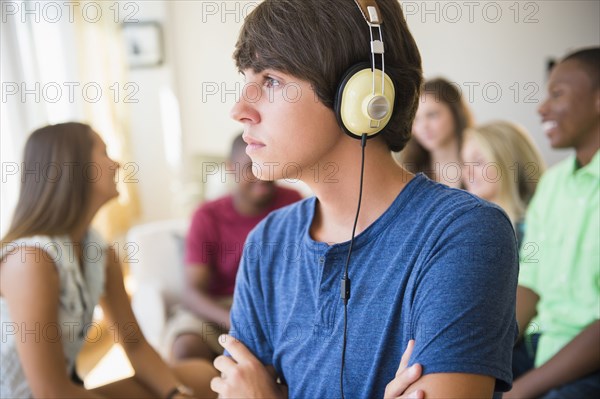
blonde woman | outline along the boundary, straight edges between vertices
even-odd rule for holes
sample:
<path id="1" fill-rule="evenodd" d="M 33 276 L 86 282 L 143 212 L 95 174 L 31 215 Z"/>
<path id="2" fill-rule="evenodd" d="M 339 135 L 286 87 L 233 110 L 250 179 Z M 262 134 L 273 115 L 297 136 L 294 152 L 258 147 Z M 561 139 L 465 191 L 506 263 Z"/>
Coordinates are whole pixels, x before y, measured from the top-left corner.
<path id="1" fill-rule="evenodd" d="M 503 208 L 510 218 L 517 232 L 518 238 L 522 239 L 523 229 L 523 221 L 527 206 L 535 191 L 538 182 L 545 168 L 545 164 L 537 148 L 526 131 L 515 124 L 504 121 L 497 121 L 474 128 L 467 129 L 465 133 L 461 153 L 463 164 L 463 184 L 468 191 Z"/>
<path id="2" fill-rule="evenodd" d="M 174 369 L 168 367 L 146 341 L 132 312 L 124 287 L 120 264 L 115 254 L 90 227 L 94 215 L 107 202 L 117 196 L 115 177 L 119 164 L 108 157 L 104 142 L 90 126 L 78 123 L 65 123 L 44 127 L 33 132 L 26 143 L 23 166 L 21 191 L 11 226 L 1 242 L 0 267 L 0 314 L 2 327 L 0 397 L 71 398 L 177 398 L 214 396 L 208 388 L 210 379 L 217 374 L 209 363 L 198 361 L 185 363 Z M 135 371 L 135 376 L 89 391 L 72 379 L 76 358 L 85 340 L 85 334 L 90 325 L 94 308 L 99 303 L 107 316 Z"/>

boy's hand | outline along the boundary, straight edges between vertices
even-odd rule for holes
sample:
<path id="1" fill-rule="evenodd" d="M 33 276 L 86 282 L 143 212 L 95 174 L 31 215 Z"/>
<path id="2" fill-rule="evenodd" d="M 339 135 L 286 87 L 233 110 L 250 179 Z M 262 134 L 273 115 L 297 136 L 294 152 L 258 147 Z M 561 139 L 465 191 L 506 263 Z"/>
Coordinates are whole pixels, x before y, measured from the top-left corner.
<path id="1" fill-rule="evenodd" d="M 238 340 L 228 335 L 224 335 L 219 338 L 219 342 L 229 353 L 232 357 L 224 356 L 220 356 L 215 359 L 214 364 L 215 368 L 221 372 L 221 376 L 211 379 L 211 389 L 221 397 L 250 398 L 287 398 L 287 387 L 276 382 L 276 374 L 272 367 L 267 368 Z"/>
<path id="2" fill-rule="evenodd" d="M 394 398 L 403 398 L 424 399 L 424 392 L 421 390 L 416 390 L 409 393 L 405 393 L 408 387 L 415 382 L 421 377 L 422 371 L 421 365 L 415 364 L 408 369 L 407 366 L 414 347 L 414 340 L 410 340 L 403 355 L 395 378 L 387 385 L 384 396 L 385 399 Z"/>

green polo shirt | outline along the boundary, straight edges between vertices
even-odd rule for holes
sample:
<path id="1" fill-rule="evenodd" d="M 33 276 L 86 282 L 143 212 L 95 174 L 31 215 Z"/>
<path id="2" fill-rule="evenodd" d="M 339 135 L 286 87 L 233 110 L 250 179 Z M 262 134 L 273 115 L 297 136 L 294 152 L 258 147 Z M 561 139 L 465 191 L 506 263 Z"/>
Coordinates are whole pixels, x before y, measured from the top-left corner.
<path id="1" fill-rule="evenodd" d="M 537 307 L 538 314 L 528 329 L 528 333 L 542 332 L 535 361 L 536 368 L 545 363 L 592 322 L 600 318 L 600 150 L 588 165 L 577 170 L 575 156 L 570 157 L 546 172 L 540 181 L 527 213 L 525 235 L 520 255 L 520 268 L 519 284 L 535 291 L 540 297 Z"/>

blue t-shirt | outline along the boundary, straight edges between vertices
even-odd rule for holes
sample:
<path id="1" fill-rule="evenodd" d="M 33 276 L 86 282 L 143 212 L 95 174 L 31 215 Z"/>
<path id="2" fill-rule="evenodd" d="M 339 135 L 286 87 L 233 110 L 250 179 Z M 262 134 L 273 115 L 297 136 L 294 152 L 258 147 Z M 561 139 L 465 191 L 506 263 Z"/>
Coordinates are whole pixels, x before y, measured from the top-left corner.
<path id="1" fill-rule="evenodd" d="M 517 245 L 511 222 L 501 209 L 470 194 L 434 182 L 419 174 L 407 184 L 386 212 L 355 239 L 349 270 L 352 287 L 348 308 L 348 321 L 344 392 L 347 398 L 381 398 L 387 385 L 394 377 L 404 350 L 412 337 L 416 340 L 411 363 L 421 363 L 424 374 L 448 372 L 480 374 L 496 377 L 496 390 L 508 390 L 512 381 L 511 366 L 512 350 L 517 334 L 515 303 L 518 269 Z M 350 242 L 331 245 L 315 241 L 308 235 L 317 199 L 313 197 L 274 212 L 256 227 L 247 239 L 237 279 L 231 316 L 233 336 L 237 337 L 266 365 L 272 365 L 289 388 L 289 398 L 340 398 L 339 379 L 343 330 L 343 303 L 340 297 L 340 283 Z"/>

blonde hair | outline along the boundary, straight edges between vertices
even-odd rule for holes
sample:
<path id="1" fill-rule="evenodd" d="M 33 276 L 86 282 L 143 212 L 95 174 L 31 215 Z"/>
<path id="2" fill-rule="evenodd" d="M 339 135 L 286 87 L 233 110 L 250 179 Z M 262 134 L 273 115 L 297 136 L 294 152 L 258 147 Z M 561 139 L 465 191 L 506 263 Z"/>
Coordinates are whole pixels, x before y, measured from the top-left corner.
<path id="1" fill-rule="evenodd" d="M 538 182 L 546 167 L 541 154 L 525 129 L 515 124 L 505 121 L 496 121 L 478 127 L 467 129 L 465 133 L 465 139 L 474 139 L 481 149 L 498 168 L 501 172 L 499 202 L 511 219 L 514 225 L 523 218 L 527 207 L 535 191 Z"/>

